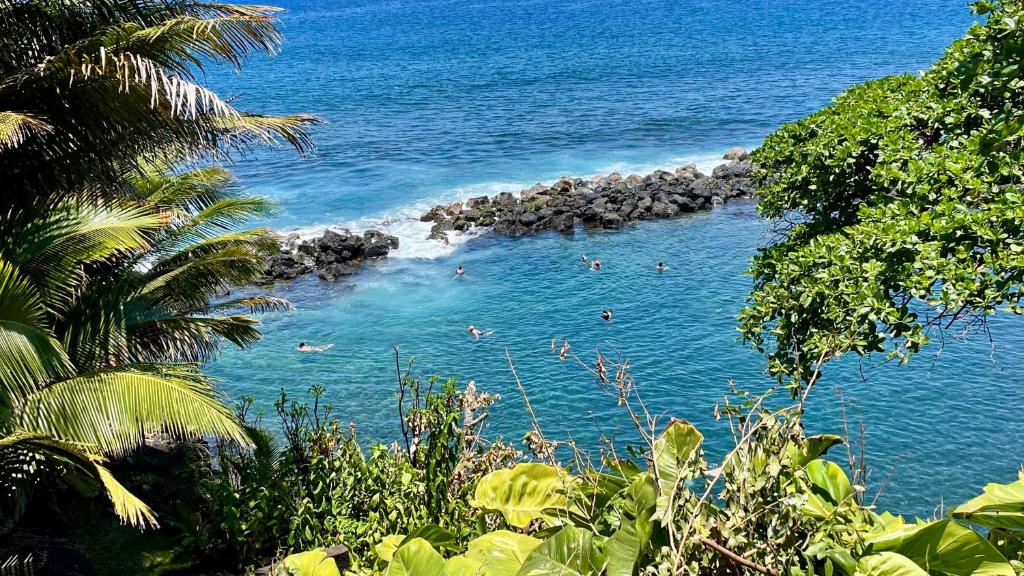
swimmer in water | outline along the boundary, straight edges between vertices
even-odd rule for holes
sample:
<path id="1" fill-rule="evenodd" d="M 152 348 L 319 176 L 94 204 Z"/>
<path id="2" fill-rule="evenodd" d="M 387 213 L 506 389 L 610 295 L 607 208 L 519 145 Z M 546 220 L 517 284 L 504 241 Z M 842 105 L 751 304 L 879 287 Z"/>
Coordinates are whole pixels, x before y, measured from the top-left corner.
<path id="1" fill-rule="evenodd" d="M 601 266 L 602 266 L 601 262 L 599 259 L 595 259 L 592 263 L 592 268 L 597 271 L 601 270 Z"/>
<path id="2" fill-rule="evenodd" d="M 561 360 L 565 360 L 567 356 L 571 349 L 570 344 L 568 340 L 564 340 L 564 342 L 559 354 Z"/>
<path id="3" fill-rule="evenodd" d="M 469 325 L 467 330 L 469 334 L 473 336 L 474 338 L 478 339 L 484 334 L 473 325 Z"/>
<path id="4" fill-rule="evenodd" d="M 588 257 L 584 254 L 582 254 L 581 257 L 581 263 L 586 264 L 588 263 Z"/>
<path id="5" fill-rule="evenodd" d="M 297 350 L 301 352 L 323 352 L 333 348 L 334 344 L 332 343 L 330 344 L 317 346 L 309 345 L 304 342 L 300 342 L 297 347 Z"/>
<path id="6" fill-rule="evenodd" d="M 460 277 L 464 275 L 464 269 L 462 265 L 460 265 L 456 268 L 455 273 L 456 277 Z"/>
<path id="7" fill-rule="evenodd" d="M 662 272 L 666 270 L 667 270 L 667 268 L 663 262 L 659 261 L 656 266 L 657 271 Z"/>
<path id="8" fill-rule="evenodd" d="M 606 309 L 601 312 L 601 314 L 602 318 L 606 321 L 610 321 L 612 319 L 613 315 L 613 310 L 611 309 Z"/>

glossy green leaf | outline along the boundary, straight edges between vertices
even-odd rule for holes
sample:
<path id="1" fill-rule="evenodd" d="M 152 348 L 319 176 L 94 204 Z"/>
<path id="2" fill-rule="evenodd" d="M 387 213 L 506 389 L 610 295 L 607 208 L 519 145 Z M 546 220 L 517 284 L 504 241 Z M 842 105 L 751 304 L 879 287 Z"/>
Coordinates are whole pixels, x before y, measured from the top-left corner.
<path id="1" fill-rule="evenodd" d="M 1024 529 L 1024 476 L 1011 484 L 1001 484 L 991 483 L 984 486 L 982 494 L 955 508 L 950 513 L 953 517 L 991 528 Z"/>
<path id="2" fill-rule="evenodd" d="M 926 570 L 933 573 L 937 572 L 954 576 L 1014 576 L 1014 571 L 1008 562 L 990 542 L 977 532 L 950 519 L 912 526 L 895 526 L 878 535 L 870 535 L 866 540 L 872 553 L 891 551 L 907 557 Z"/>
<path id="3" fill-rule="evenodd" d="M 789 445 L 788 454 L 794 466 L 801 467 L 822 456 L 833 446 L 844 443 L 842 437 L 832 434 L 824 434 L 806 437 L 801 443 Z"/>
<path id="4" fill-rule="evenodd" d="M 509 524 L 523 529 L 536 519 L 549 517 L 545 510 L 563 508 L 567 505 L 566 490 L 567 484 L 571 482 L 571 477 L 565 472 L 549 465 L 536 463 L 517 464 L 513 469 L 503 469 L 490 473 L 479 481 L 471 505 L 484 511 L 501 513 Z"/>
<path id="5" fill-rule="evenodd" d="M 446 566 L 446 576 L 515 576 L 531 552 L 541 545 L 541 541 L 533 537 L 503 530 L 498 530 L 484 535 L 471 541 L 465 554 L 449 559 Z"/>
<path id="6" fill-rule="evenodd" d="M 877 554 L 865 556 L 859 559 L 857 565 L 857 574 L 861 576 L 927 576 L 928 573 L 910 559 L 894 552 L 881 552 Z"/>
<path id="7" fill-rule="evenodd" d="M 340 572 L 334 559 L 327 556 L 323 550 L 312 550 L 305 552 L 299 553 L 288 556 L 282 561 L 278 571 L 279 576 L 340 576 Z"/>
<path id="8" fill-rule="evenodd" d="M 700 475 L 704 466 L 700 450 L 703 439 L 702 434 L 692 425 L 686 421 L 674 419 L 654 442 L 653 455 L 656 479 L 659 489 L 657 504 L 657 517 L 664 522 L 672 516 L 677 491 L 685 489 L 685 482 Z"/>
<path id="9" fill-rule="evenodd" d="M 374 546 L 374 550 L 378 557 L 386 563 L 391 562 L 395 552 L 406 539 L 407 538 L 403 535 L 398 534 L 385 536 L 382 541 Z"/>
<path id="10" fill-rule="evenodd" d="M 837 505 L 853 502 L 854 489 L 842 468 L 833 462 L 825 460 L 818 459 L 811 462 L 804 468 L 811 485 L 811 493 L 807 495 L 807 501 L 803 508 L 805 513 L 813 517 L 824 518 L 832 515 Z"/>
<path id="11" fill-rule="evenodd" d="M 517 576 L 547 576 L 556 574 L 562 576 L 586 576 L 598 574 L 603 564 L 603 558 L 595 546 L 593 534 L 586 530 L 572 526 L 567 526 L 535 548 L 529 555 L 519 571 Z"/>
<path id="12" fill-rule="evenodd" d="M 385 574 L 387 576 L 444 576 L 445 568 L 445 560 L 431 547 L 429 543 L 421 538 L 415 538 L 399 547 L 395 552 Z"/>

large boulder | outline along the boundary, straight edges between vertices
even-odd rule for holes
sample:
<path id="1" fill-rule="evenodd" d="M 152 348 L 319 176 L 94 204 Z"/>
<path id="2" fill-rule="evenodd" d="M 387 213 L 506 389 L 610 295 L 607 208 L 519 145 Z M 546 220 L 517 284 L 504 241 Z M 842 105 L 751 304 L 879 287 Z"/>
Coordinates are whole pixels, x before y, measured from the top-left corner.
<path id="1" fill-rule="evenodd" d="M 470 210 L 486 206 L 490 203 L 490 199 L 486 195 L 471 198 L 466 201 L 466 208 Z"/>
<path id="2" fill-rule="evenodd" d="M 747 150 L 742 147 L 733 147 L 726 152 L 723 156 L 723 159 L 733 161 L 742 161 L 747 159 L 749 155 Z"/>
<path id="3" fill-rule="evenodd" d="M 616 213 L 603 213 L 600 222 L 602 227 L 612 229 L 621 228 L 624 224 L 624 219 Z"/>
<path id="4" fill-rule="evenodd" d="M 369 244 L 385 241 L 391 249 L 395 249 L 399 248 L 399 238 L 374 229 L 369 229 L 363 235 L 364 243 Z"/>
<path id="5" fill-rule="evenodd" d="M 655 202 L 651 207 L 651 215 L 657 218 L 669 218 L 673 217 L 679 213 L 679 209 L 672 205 L 672 204 L 660 202 Z"/>
<path id="6" fill-rule="evenodd" d="M 528 211 L 519 216 L 519 221 L 522 225 L 527 226 L 531 226 L 537 223 L 539 219 L 538 214 L 531 211 Z"/>
<path id="7" fill-rule="evenodd" d="M 715 168 L 712 173 L 712 178 L 723 179 L 745 178 L 750 176 L 751 164 L 749 160 L 742 160 L 720 165 Z"/>
<path id="8" fill-rule="evenodd" d="M 278 280 L 291 280 L 307 273 L 310 271 L 310 267 L 290 252 L 282 252 L 267 259 L 267 266 L 264 277 L 259 283 L 268 283 Z"/>
<path id="9" fill-rule="evenodd" d="M 318 268 L 317 275 L 322 280 L 333 282 L 346 276 L 353 275 L 359 271 L 359 267 L 349 264 L 339 263 L 335 263 L 322 267 Z"/>
<path id="10" fill-rule="evenodd" d="M 313 241 L 318 250 L 317 258 L 319 259 L 321 255 L 328 255 L 335 261 L 345 261 L 359 258 L 362 254 L 362 248 L 365 242 L 361 236 L 345 232 L 341 233 L 330 230 L 325 230 L 322 236 Z"/>

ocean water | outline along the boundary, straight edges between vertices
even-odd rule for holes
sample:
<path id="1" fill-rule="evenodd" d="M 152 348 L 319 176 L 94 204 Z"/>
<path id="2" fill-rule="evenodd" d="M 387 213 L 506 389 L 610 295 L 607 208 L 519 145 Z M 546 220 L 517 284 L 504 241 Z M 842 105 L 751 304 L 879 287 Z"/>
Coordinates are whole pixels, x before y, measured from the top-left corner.
<path id="1" fill-rule="evenodd" d="M 714 404 L 734 385 L 758 391 L 771 385 L 761 357 L 738 341 L 735 319 L 751 283 L 743 272 L 768 228 L 748 201 L 673 221 L 647 222 L 616 232 L 581 230 L 573 236 L 545 234 L 515 240 L 483 235 L 460 236 L 448 247 L 424 239 L 429 227 L 416 218 L 433 203 L 521 188 L 564 175 L 643 172 L 693 161 L 708 171 L 731 145 L 755 146 L 780 124 L 815 111 L 850 84 L 881 75 L 924 70 L 972 21 L 964 3 L 955 0 L 900 3 L 759 0 L 750 2 L 481 1 L 331 2 L 289 0 L 282 18 L 287 42 L 278 58 L 255 58 L 241 75 L 213 69 L 208 83 L 246 109 L 270 113 L 313 112 L 326 122 L 317 132 L 318 156 L 301 160 L 287 152 L 260 152 L 234 166 L 248 191 L 277 199 L 282 209 L 268 224 L 282 231 L 314 235 L 325 227 L 382 228 L 401 236 L 402 248 L 352 279 L 330 285 L 310 276 L 271 289 L 295 303 L 296 311 L 262 316 L 264 340 L 248 351 L 228 350 L 208 368 L 232 397 L 251 395 L 267 410 L 281 389 L 300 397 L 311 384 L 324 384 L 340 418 L 354 422 L 364 439 L 385 441 L 396 437 L 394 345 L 419 373 L 455 376 L 503 396 L 490 419 L 490 432 L 518 442 L 529 423 L 505 354 L 510 356 L 547 435 L 594 447 L 602 436 L 635 440 L 622 412 L 585 370 L 552 354 L 551 339 L 571 341 L 573 350 L 592 363 L 597 351 L 629 358 L 641 393 L 654 414 L 687 418 L 704 430 L 710 456 L 721 456 L 729 447 L 728 426 L 713 417 Z M 991 334 L 933 345 L 905 368 L 848 358 L 829 368 L 815 393 L 809 424 L 813 432 L 842 432 L 838 387 L 842 387 L 853 431 L 864 425 L 870 492 L 887 509 L 923 516 L 971 497 L 986 481 L 1011 481 L 1020 462 L 1024 418 L 1016 408 L 1024 369 L 1023 324 L 1014 317 L 995 317 Z M 299 341 L 336 344 L 328 353 L 304 355 L 293 350 Z M 606 269 L 595 273 L 578 263 L 581 254 L 602 258 Z M 494 332 L 478 341 L 466 335 L 470 323 Z M 599 318 L 604 308 L 615 309 L 613 322 Z M 465 278 L 452 277 L 459 263 L 467 268 Z M 653 267 L 661 259 L 671 268 L 660 274 Z"/>

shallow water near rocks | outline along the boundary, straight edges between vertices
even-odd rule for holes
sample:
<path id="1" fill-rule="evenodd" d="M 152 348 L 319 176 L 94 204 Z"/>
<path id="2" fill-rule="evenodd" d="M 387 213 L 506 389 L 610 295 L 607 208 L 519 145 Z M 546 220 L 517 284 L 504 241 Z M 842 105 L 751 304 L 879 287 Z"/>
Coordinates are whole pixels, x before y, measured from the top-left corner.
<path id="1" fill-rule="evenodd" d="M 263 316 L 264 340 L 249 351 L 228 350 L 209 369 L 233 398 L 251 394 L 268 412 L 280 389 L 300 397 L 311 384 L 324 384 L 340 419 L 353 422 L 367 441 L 397 438 L 393 345 L 416 360 L 416 371 L 456 376 L 502 395 L 489 429 L 518 442 L 529 423 L 505 357 L 506 346 L 547 434 L 593 447 L 602 435 L 634 439 L 621 411 L 584 370 L 551 354 L 551 338 L 566 339 L 592 363 L 595 348 L 629 357 L 642 394 L 653 412 L 689 419 L 705 433 L 710 456 L 720 457 L 729 446 L 728 427 L 713 419 L 713 404 L 727 392 L 727 383 L 756 390 L 770 386 L 761 357 L 738 342 L 735 319 L 751 282 L 742 273 L 768 227 L 747 202 L 675 220 L 643 223 L 615 232 L 581 231 L 573 236 L 546 234 L 517 239 L 484 236 L 458 238 L 450 248 L 427 240 L 419 215 L 435 203 L 525 187 L 562 176 L 672 169 L 692 160 L 708 173 L 729 146 L 755 144 L 781 124 L 814 111 L 855 81 L 926 68 L 971 22 L 963 2 L 939 0 L 897 4 L 863 1 L 829 4 L 767 0 L 740 3 L 583 1 L 568 3 L 540 0 L 512 3 L 459 0 L 321 2 L 286 0 L 285 31 L 288 41 L 278 59 L 258 59 L 240 76 L 211 76 L 213 87 L 247 109 L 269 112 L 314 112 L 328 122 L 318 131 L 319 157 L 301 162 L 286 153 L 258 155 L 234 167 L 250 191 L 278 199 L 283 211 L 269 223 L 280 230 L 313 234 L 328 225 L 383 229 L 402 237 L 403 247 L 390 258 L 341 283 L 327 285 L 310 276 L 272 289 L 297 304 L 296 311 Z M 1024 379 L 1024 326 L 1018 318 L 997 316 L 992 320 L 993 351 L 985 335 L 926 349 L 907 367 L 873 367 L 848 357 L 829 369 L 813 397 L 811 432 L 842 432 L 835 385 L 844 387 L 853 428 L 863 420 L 870 466 L 869 495 L 885 484 L 879 505 L 903 513 L 923 515 L 973 496 L 985 482 L 1013 480 L 1024 438 L 1018 392 Z M 299 341 L 337 345 L 325 354 L 302 354 L 293 350 Z M 581 253 L 602 259 L 605 269 L 595 273 L 578 263 Z M 476 341 L 465 333 L 471 323 L 495 333 Z M 616 310 L 612 323 L 599 318 L 605 307 Z M 462 263 L 467 276 L 453 279 L 453 269 Z M 670 266 L 663 274 L 653 268 L 660 259 Z"/>

